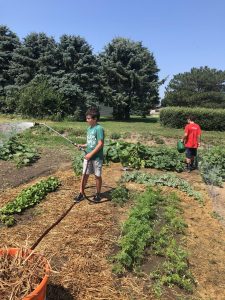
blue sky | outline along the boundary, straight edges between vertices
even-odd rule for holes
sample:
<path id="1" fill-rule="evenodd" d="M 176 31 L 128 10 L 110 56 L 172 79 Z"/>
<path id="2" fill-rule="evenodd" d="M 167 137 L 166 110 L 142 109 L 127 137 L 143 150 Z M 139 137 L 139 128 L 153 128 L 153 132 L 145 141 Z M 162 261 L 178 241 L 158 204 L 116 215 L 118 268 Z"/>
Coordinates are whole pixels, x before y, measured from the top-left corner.
<path id="1" fill-rule="evenodd" d="M 31 32 L 44 32 L 48 35 L 54 37 L 57 42 L 61 34 L 68 34 L 79 35 L 85 38 L 92 47 L 95 53 L 100 52 L 106 44 L 110 42 L 114 37 L 122 37 L 129 38 L 135 41 L 140 41 L 153 53 L 160 71 L 159 73 L 160 79 L 169 76 L 169 78 L 164 86 L 160 88 L 160 94 L 162 98 L 165 87 L 175 74 L 189 71 L 193 67 L 207 66 L 218 69 L 225 70 L 225 41 L 224 37 L 225 23 L 225 0 L 219 0 L 105 0 L 32 0 L 0 0 L 0 24 L 6 25 L 22 39 Z"/>

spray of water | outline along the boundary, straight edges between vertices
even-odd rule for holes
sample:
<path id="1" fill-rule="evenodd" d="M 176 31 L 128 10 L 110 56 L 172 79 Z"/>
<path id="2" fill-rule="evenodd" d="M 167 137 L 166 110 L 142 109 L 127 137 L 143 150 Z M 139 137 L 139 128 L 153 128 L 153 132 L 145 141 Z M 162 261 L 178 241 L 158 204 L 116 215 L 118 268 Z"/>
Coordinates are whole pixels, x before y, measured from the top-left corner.
<path id="1" fill-rule="evenodd" d="M 18 122 L 16 123 L 8 123 L 0 124 L 0 146 L 1 146 L 12 137 L 21 132 L 25 130 L 34 126 L 34 123 L 30 122 Z"/>

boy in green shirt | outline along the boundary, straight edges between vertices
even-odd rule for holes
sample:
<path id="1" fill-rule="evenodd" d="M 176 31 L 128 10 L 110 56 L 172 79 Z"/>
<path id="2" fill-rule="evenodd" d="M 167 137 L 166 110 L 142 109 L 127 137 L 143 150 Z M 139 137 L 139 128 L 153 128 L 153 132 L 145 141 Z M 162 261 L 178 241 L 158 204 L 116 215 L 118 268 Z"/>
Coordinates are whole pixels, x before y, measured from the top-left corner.
<path id="1" fill-rule="evenodd" d="M 84 190 L 88 180 L 89 174 L 94 174 L 96 181 L 96 194 L 94 197 L 94 202 L 99 202 L 101 198 L 100 199 L 100 195 L 102 184 L 102 179 L 101 175 L 102 173 L 103 157 L 104 135 L 104 131 L 102 127 L 96 122 L 99 120 L 100 116 L 99 110 L 96 108 L 90 108 L 86 113 L 86 120 L 90 126 L 87 130 L 87 144 L 78 145 L 77 147 L 86 148 L 86 153 L 83 164 L 83 173 L 80 188 L 80 193 L 75 199 L 76 202 L 79 202 L 84 199 Z"/>

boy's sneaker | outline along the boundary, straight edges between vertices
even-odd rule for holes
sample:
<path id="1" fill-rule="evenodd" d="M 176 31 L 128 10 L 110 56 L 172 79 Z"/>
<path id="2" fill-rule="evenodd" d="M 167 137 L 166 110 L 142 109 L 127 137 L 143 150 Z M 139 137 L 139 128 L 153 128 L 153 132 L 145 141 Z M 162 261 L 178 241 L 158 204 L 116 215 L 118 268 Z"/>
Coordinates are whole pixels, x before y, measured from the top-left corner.
<path id="1" fill-rule="evenodd" d="M 95 203 L 96 201 L 96 203 L 100 202 L 101 198 L 99 194 L 96 194 L 93 199 Z"/>
<path id="2" fill-rule="evenodd" d="M 84 195 L 82 193 L 78 193 L 80 194 L 76 196 L 74 200 L 75 202 L 79 202 L 83 200 L 84 200 Z"/>

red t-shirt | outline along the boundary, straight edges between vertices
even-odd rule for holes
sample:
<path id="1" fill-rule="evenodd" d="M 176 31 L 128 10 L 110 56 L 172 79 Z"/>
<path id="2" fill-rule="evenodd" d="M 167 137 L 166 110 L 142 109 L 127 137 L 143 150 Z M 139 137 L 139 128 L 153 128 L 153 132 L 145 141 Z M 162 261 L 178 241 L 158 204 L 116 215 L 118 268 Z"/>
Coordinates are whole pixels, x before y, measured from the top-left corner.
<path id="1" fill-rule="evenodd" d="M 185 142 L 185 147 L 192 148 L 198 148 L 198 136 L 202 135 L 201 134 L 201 129 L 199 125 L 195 123 L 191 123 L 185 126 L 185 133 L 187 133 L 186 144 Z"/>

